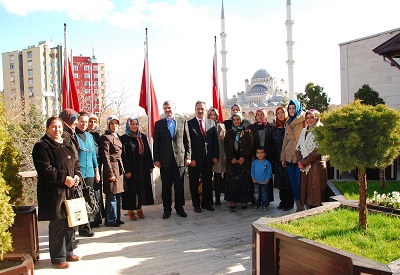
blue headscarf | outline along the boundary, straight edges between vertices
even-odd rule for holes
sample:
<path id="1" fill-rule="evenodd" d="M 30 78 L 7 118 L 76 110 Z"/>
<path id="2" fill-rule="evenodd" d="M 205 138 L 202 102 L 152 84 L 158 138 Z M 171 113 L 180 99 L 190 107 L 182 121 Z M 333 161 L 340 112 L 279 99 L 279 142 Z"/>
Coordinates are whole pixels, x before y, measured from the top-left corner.
<path id="1" fill-rule="evenodd" d="M 289 124 L 302 113 L 302 105 L 300 101 L 296 100 L 290 100 L 288 105 L 287 110 L 289 117 Z M 290 105 L 294 105 L 295 107 L 295 112 L 294 116 L 291 116 L 289 112 L 289 107 Z"/>
<path id="2" fill-rule="evenodd" d="M 135 132 L 131 132 L 130 127 L 133 121 L 136 121 L 138 126 L 139 126 L 139 122 L 138 118 L 128 118 L 126 124 L 126 135 L 134 137 L 141 137 L 140 132 L 138 127 L 138 130 L 134 133 Z"/>

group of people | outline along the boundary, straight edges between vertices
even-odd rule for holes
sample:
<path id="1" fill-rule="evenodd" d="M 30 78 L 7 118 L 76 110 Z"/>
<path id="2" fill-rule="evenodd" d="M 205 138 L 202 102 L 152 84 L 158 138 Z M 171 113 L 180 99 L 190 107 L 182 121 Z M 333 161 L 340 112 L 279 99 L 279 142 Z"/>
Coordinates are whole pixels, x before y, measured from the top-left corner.
<path id="1" fill-rule="evenodd" d="M 170 218 L 172 211 L 172 188 L 174 188 L 174 208 L 177 214 L 185 219 L 184 176 L 187 166 L 192 204 L 195 213 L 200 213 L 204 210 L 215 211 L 214 205 L 221 205 L 221 193 L 233 212 L 239 202 L 242 209 L 247 209 L 249 201 L 255 209 L 266 211 L 273 198 L 273 187 L 279 189 L 279 209 L 291 210 L 296 202 L 297 211 L 304 210 L 304 206 L 315 207 L 320 205 L 326 188 L 326 166 L 318 150 L 312 128 L 321 126 L 318 110 L 303 111 L 300 101 L 291 100 L 286 110 L 282 105 L 276 109 L 275 123 L 270 123 L 266 112 L 263 108 L 257 109 L 253 125 L 242 117 L 240 105 L 234 104 L 231 109 L 231 117 L 223 122 L 219 120 L 218 110 L 214 108 L 207 109 L 204 101 L 195 102 L 195 117 L 188 121 L 176 115 L 174 101 L 163 102 L 164 118 L 155 123 L 153 149 L 151 153 L 147 136 L 139 131 L 139 119 L 129 118 L 126 123 L 125 134 L 120 137 L 118 133 L 120 122 L 116 116 L 110 116 L 107 121 L 107 129 L 102 136 L 98 131 L 98 118 L 92 114 L 66 109 L 57 117 L 50 117 L 46 123 L 46 134 L 35 145 L 32 153 L 34 164 L 38 174 L 38 220 L 49 220 L 49 246 L 51 261 L 58 268 L 68 268 L 71 261 L 77 261 L 81 259 L 73 253 L 75 229 L 68 227 L 64 200 L 73 198 L 76 188 L 87 184 L 93 188 L 100 206 L 99 212 L 91 218 L 89 224 L 78 226 L 79 235 L 90 237 L 94 235 L 92 228 L 100 226 L 104 222 L 105 226 L 118 227 L 125 223 L 121 219 L 121 208 L 127 210 L 130 221 L 145 217 L 141 206 L 154 204 L 151 176 L 154 167 L 159 167 L 162 185 L 163 220 Z M 236 176 L 241 174 L 241 183 L 245 182 L 245 191 L 240 193 L 230 192 Z M 103 206 L 103 193 L 106 201 Z"/>
<path id="2" fill-rule="evenodd" d="M 37 194 L 38 198 L 38 221 L 49 221 L 49 249 L 52 264 L 57 268 L 64 269 L 70 266 L 69 262 L 81 260 L 73 251 L 77 243 L 74 237 L 75 230 L 79 230 L 79 235 L 89 237 L 94 235 L 92 228 L 100 226 L 104 222 L 105 226 L 118 227 L 125 223 L 121 219 L 121 197 L 123 210 L 128 210 L 129 219 L 145 218 L 141 206 L 154 204 L 152 187 L 150 175 L 154 167 L 147 136 L 139 132 L 139 120 L 129 118 L 126 123 L 126 132 L 121 137 L 118 132 L 120 122 L 116 116 L 110 116 L 107 121 L 107 129 L 102 136 L 98 131 L 98 120 L 97 116 L 83 112 L 78 113 L 71 109 L 65 109 L 58 117 L 50 117 L 46 123 L 46 134 L 35 144 L 32 154 L 35 167 L 38 174 Z M 86 185 L 92 187 L 99 205 L 99 212 L 90 218 L 88 224 L 80 225 L 77 229 L 68 226 L 64 201 L 76 197 L 76 188 L 80 188 Z M 103 193 L 106 197 L 103 205 Z"/>

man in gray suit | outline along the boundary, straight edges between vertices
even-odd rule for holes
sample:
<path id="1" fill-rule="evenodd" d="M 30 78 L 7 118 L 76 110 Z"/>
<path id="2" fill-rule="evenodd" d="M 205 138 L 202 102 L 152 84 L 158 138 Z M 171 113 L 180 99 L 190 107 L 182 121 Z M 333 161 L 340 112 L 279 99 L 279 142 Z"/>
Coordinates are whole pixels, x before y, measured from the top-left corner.
<path id="1" fill-rule="evenodd" d="M 184 178 L 185 166 L 190 164 L 191 160 L 191 154 L 190 139 L 187 122 L 183 118 L 175 117 L 175 104 L 171 101 L 166 101 L 163 105 L 163 110 L 166 118 L 160 120 L 155 123 L 154 134 L 153 155 L 154 165 L 160 169 L 162 185 L 162 196 L 164 212 L 163 219 L 168 219 L 172 211 L 172 185 L 174 185 L 175 197 L 175 207 L 176 213 L 182 217 L 188 217 L 182 206 L 185 204 L 184 193 Z"/>

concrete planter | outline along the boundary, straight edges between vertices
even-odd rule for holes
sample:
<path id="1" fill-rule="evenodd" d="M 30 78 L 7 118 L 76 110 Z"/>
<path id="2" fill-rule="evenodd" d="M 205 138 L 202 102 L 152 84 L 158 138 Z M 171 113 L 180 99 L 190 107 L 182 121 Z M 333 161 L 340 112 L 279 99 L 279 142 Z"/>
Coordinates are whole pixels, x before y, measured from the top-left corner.
<path id="1" fill-rule="evenodd" d="M 4 261 L 0 263 L 0 274 L 3 275 L 33 275 L 34 273 L 34 262 L 30 254 L 8 254 L 4 256 Z M 5 269 L 1 269 L 2 265 L 6 265 L 10 262 L 17 262 L 17 264 L 12 266 Z"/>

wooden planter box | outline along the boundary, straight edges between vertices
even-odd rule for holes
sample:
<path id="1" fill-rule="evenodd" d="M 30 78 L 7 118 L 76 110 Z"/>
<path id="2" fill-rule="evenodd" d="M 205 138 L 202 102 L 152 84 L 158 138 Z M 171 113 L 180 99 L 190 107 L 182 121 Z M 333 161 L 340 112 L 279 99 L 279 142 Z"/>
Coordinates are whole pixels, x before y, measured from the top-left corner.
<path id="1" fill-rule="evenodd" d="M 285 216 L 278 218 L 261 218 L 252 224 L 253 232 L 253 245 L 252 254 L 253 258 L 252 269 L 252 274 L 393 274 L 392 270 L 386 265 L 326 245 L 291 234 L 269 226 L 268 223 L 272 222 L 293 220 L 298 218 L 317 214 L 327 210 L 340 206 L 339 202 L 330 202 L 323 206 Z"/>
<path id="2" fill-rule="evenodd" d="M 7 261 L 19 261 L 22 263 L 18 265 L 13 267 L 11 267 L 6 269 L 0 270 L 0 274 L 3 275 L 33 275 L 34 273 L 34 263 L 32 257 L 28 254 L 6 254 L 8 255 L 4 255 L 4 260 Z M 0 264 L 1 266 L 1 261 Z"/>
<path id="3" fill-rule="evenodd" d="M 35 261 L 39 259 L 39 249 L 38 230 L 36 208 L 33 206 L 20 206 L 15 212 L 14 223 L 9 229 L 12 234 L 12 238 L 13 240 L 12 245 L 14 249 L 11 253 L 14 254 L 18 253 L 20 254 L 29 253 L 33 259 Z"/>

